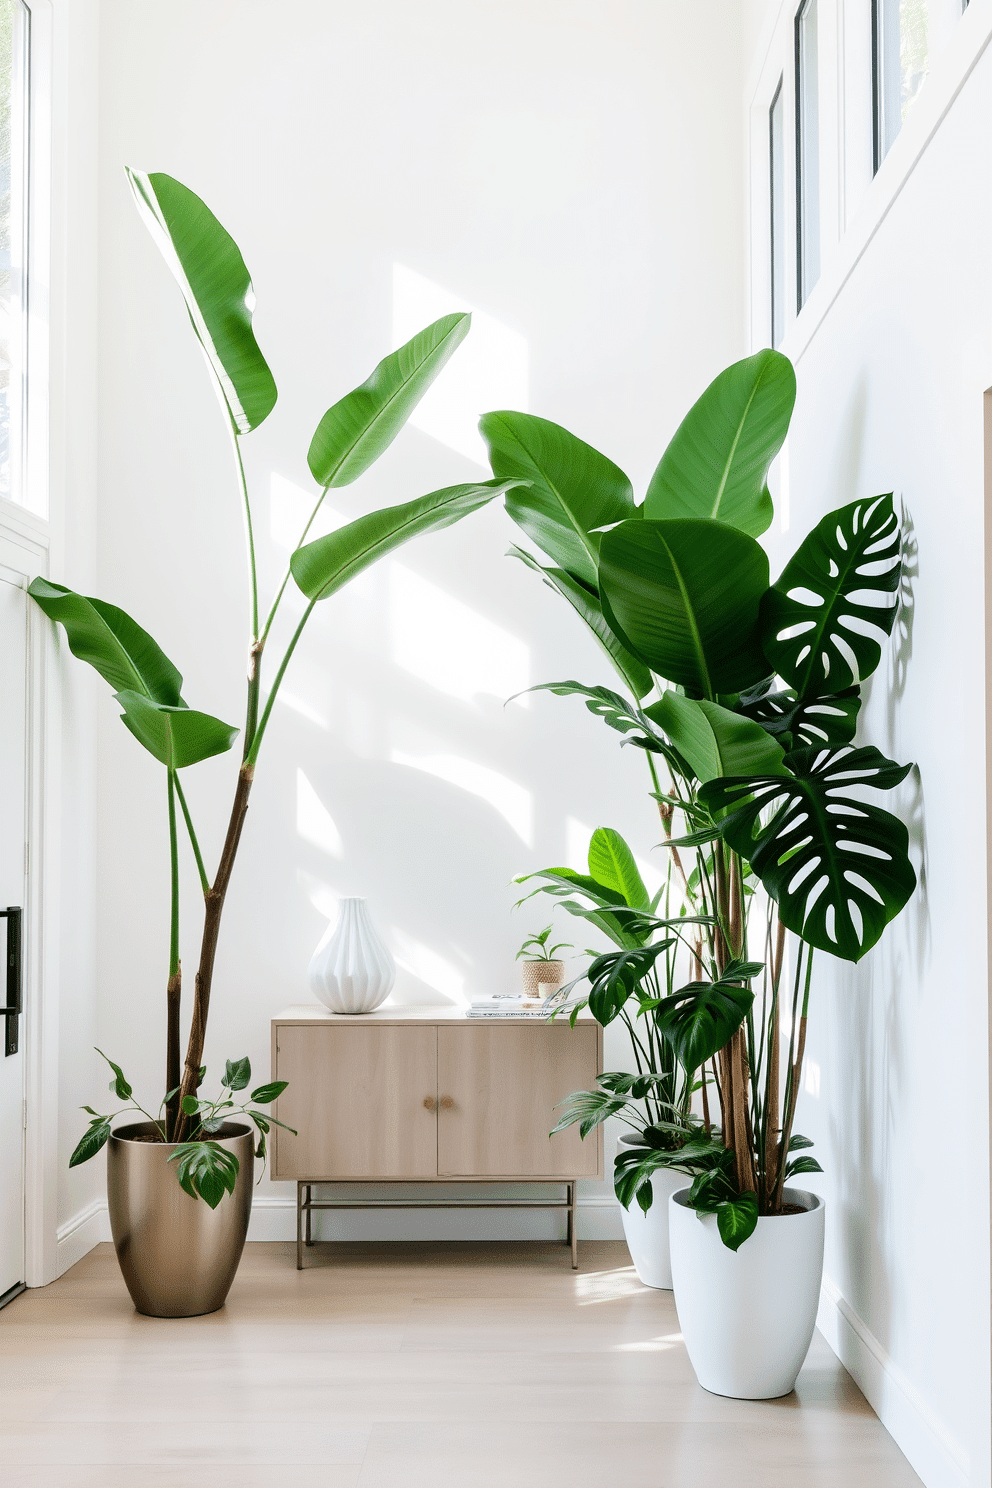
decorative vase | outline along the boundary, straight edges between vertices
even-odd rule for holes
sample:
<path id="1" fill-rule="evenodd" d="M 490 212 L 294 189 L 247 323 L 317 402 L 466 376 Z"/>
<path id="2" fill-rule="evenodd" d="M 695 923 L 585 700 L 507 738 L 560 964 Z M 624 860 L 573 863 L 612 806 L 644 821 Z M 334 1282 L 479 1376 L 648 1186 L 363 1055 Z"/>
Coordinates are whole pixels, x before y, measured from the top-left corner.
<path id="1" fill-rule="evenodd" d="M 308 968 L 309 985 L 314 995 L 333 1012 L 339 1014 L 363 1014 L 371 1012 L 385 1000 L 393 986 L 396 970 L 392 956 L 372 922 L 365 898 L 351 897 L 341 900 L 338 923 L 328 930 L 315 951 Z"/>
<path id="2" fill-rule="evenodd" d="M 563 961 L 555 960 L 536 959 L 522 961 L 522 978 L 523 992 L 531 994 L 543 993 L 549 995 L 563 984 L 565 977 L 565 965 Z"/>
<path id="3" fill-rule="evenodd" d="M 652 1175 L 653 1203 L 645 1215 L 634 1197 L 627 1209 L 620 1205 L 625 1239 L 637 1275 L 642 1284 L 651 1288 L 671 1290 L 673 1285 L 669 1241 L 669 1200 L 672 1194 L 686 1184 L 686 1174 L 668 1169 L 660 1169 Z"/>
<path id="4" fill-rule="evenodd" d="M 233 1194 L 225 1194 L 216 1209 L 184 1192 L 178 1181 L 175 1162 L 169 1161 L 178 1144 L 142 1140 L 159 1129 L 152 1122 L 123 1125 L 111 1134 L 107 1149 L 108 1208 L 113 1238 L 122 1274 L 138 1313 L 156 1317 L 191 1317 L 213 1312 L 223 1305 L 239 1265 L 247 1233 L 252 1197 L 254 1161 L 253 1129 L 238 1123 L 225 1124 L 212 1139 L 237 1156 L 239 1167 Z"/>
<path id="5" fill-rule="evenodd" d="M 736 1252 L 725 1247 L 719 1235 L 716 1216 L 701 1214 L 687 1206 L 688 1188 L 673 1194 L 669 1202 L 671 1262 L 676 1306 L 688 1354 L 701 1386 L 712 1393 L 739 1399 L 775 1399 L 791 1392 L 809 1348 L 815 1325 L 822 1273 L 824 1242 L 824 1201 L 805 1190 L 784 1188 L 785 1204 L 801 1207 L 798 1213 L 759 1217 L 755 1231 Z"/>

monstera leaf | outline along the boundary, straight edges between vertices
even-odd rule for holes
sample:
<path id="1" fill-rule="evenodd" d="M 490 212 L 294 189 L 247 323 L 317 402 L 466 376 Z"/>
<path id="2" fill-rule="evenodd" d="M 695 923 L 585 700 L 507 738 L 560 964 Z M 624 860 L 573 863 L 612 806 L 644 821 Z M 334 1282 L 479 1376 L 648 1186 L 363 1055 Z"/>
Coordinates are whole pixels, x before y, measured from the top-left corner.
<path id="1" fill-rule="evenodd" d="M 770 692 L 763 686 L 740 696 L 735 711 L 757 722 L 786 748 L 834 746 L 849 744 L 854 740 L 861 703 L 860 690 L 856 685 L 837 693 L 828 693 L 803 699 L 797 697 L 793 691 Z"/>
<path id="2" fill-rule="evenodd" d="M 363 384 L 349 393 L 324 414 L 309 446 L 308 463 L 315 480 L 325 489 L 350 484 L 369 468 L 393 441 L 429 387 L 469 332 L 472 317 L 466 313 L 455 313 L 438 320 L 381 361 Z"/>
<path id="3" fill-rule="evenodd" d="M 655 1008 L 656 1026 L 669 1043 L 683 1068 L 694 1072 L 725 1045 L 741 1025 L 751 1008 L 754 994 L 748 987 L 738 984 L 762 973 L 763 963 L 731 962 L 717 982 L 692 982 L 676 992 L 649 1005 Z"/>
<path id="4" fill-rule="evenodd" d="M 652 709 L 652 715 L 701 783 L 720 777 L 750 774 L 786 774 L 783 749 L 760 724 L 707 700 L 696 701 L 669 690 Z"/>
<path id="5" fill-rule="evenodd" d="M 815 694 L 840 692 L 871 675 L 881 656 L 880 639 L 891 632 L 898 603 L 864 603 L 865 599 L 895 595 L 900 581 L 900 530 L 890 494 L 856 502 L 826 515 L 805 539 L 761 604 L 762 645 L 770 664 L 802 698 Z"/>
<path id="6" fill-rule="evenodd" d="M 165 705 L 181 706 L 182 676 L 153 639 L 123 610 L 97 599 L 83 596 L 63 586 L 38 577 L 29 585 L 28 593 L 50 619 L 63 625 L 71 654 L 91 665 L 115 691 L 131 690 Z"/>
<path id="7" fill-rule="evenodd" d="M 887 923 L 897 915 L 914 891 L 917 879 L 908 855 L 908 830 L 898 818 L 850 793 L 854 787 L 869 786 L 887 791 L 901 782 L 912 767 L 889 762 L 874 746 L 856 749 L 796 750 L 785 757 L 792 775 L 713 780 L 700 788 L 699 797 L 713 813 L 727 812 L 719 824 L 724 840 L 750 864 L 777 905 L 782 923 L 811 945 L 855 963 L 878 941 Z"/>
<path id="8" fill-rule="evenodd" d="M 250 277 L 237 245 L 200 198 L 176 179 L 161 173 L 147 174 L 129 169 L 125 172 L 141 216 L 181 288 L 193 326 L 238 433 L 247 434 L 266 418 L 277 400 L 276 384 L 251 329 L 255 300 Z"/>
<path id="9" fill-rule="evenodd" d="M 564 597 L 582 619 L 606 654 L 623 682 L 638 699 L 644 697 L 654 685 L 650 670 L 624 646 L 605 620 L 598 593 L 561 568 L 544 568 L 529 552 L 512 545 L 507 556 L 515 557 L 540 574 L 547 585 Z"/>
<path id="10" fill-rule="evenodd" d="M 646 494 L 644 516 L 653 519 L 692 517 L 716 518 L 756 538 L 770 526 L 774 507 L 765 483 L 769 466 L 785 439 L 796 396 L 795 375 L 790 361 L 778 352 L 766 349 L 722 371 L 687 414 L 658 465 Z"/>
<path id="11" fill-rule="evenodd" d="M 596 588 L 599 529 L 638 515 L 629 479 L 613 462 L 559 425 L 531 415 L 510 411 L 498 411 L 484 414 L 478 425 L 488 448 L 493 473 L 498 477 L 517 477 L 516 489 L 506 500 L 507 513 L 554 563 L 588 586 Z"/>
<path id="12" fill-rule="evenodd" d="M 768 559 L 756 540 L 722 523 L 698 519 L 655 521 L 643 519 L 622 522 L 602 537 L 598 580 L 604 615 L 623 643 L 664 678 L 711 699 L 718 692 L 738 692 L 762 679 L 769 670 L 759 642 L 758 611 L 768 584 Z"/>

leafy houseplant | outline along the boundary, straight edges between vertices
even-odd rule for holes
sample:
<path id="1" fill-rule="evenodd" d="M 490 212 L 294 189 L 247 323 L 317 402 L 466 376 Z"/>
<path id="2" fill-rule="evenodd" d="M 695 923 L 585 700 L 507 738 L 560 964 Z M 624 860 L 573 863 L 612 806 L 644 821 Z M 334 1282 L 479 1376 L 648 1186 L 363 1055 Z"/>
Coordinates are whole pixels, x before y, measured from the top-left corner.
<path id="1" fill-rule="evenodd" d="M 148 633 L 119 608 L 38 577 L 28 591 L 47 616 L 63 625 L 71 652 L 94 667 L 111 686 L 125 727 L 165 767 L 171 867 L 170 953 L 167 985 L 166 1096 L 144 1140 L 180 1144 L 173 1155 L 182 1187 L 215 1208 L 233 1175 L 231 1159 L 211 1139 L 211 1133 L 234 1109 L 231 1096 L 251 1079 L 247 1060 L 227 1064 L 221 1100 L 207 1102 L 198 1095 L 218 940 L 225 901 L 239 847 L 259 756 L 288 666 L 314 608 L 391 550 L 420 534 L 446 527 L 518 484 L 515 478 L 445 488 L 394 507 L 371 512 L 312 542 L 306 540 L 328 490 L 355 482 L 391 444 L 417 403 L 470 330 L 468 314 L 447 315 L 381 361 L 366 381 L 331 406 L 319 422 L 306 457 L 316 485 L 313 509 L 266 614 L 259 605 L 252 513 L 240 442 L 266 419 L 277 401 L 276 383 L 252 332 L 254 296 L 247 269 L 235 242 L 197 195 L 168 175 L 126 171 L 137 209 L 179 283 L 191 322 L 205 357 L 229 429 L 245 526 L 248 575 L 247 695 L 241 764 L 237 772 L 229 823 L 215 872 L 208 873 L 180 778 L 181 771 L 231 748 L 239 731 L 209 714 L 191 709 L 182 696 L 182 676 Z M 179 818 L 188 836 L 203 896 L 203 926 L 185 1058 L 181 1062 L 182 982 L 179 949 Z M 307 603 L 263 693 L 263 667 L 283 596 L 292 579 Z M 271 1115 L 253 1108 L 277 1098 L 281 1085 L 256 1088 L 245 1111 L 259 1131 L 258 1154 L 263 1156 Z M 73 1155 L 74 1164 L 92 1157 L 109 1140 L 111 1119 L 90 1111 L 94 1121 Z M 131 1089 L 117 1065 L 112 1065 L 117 1096 L 130 1101 Z"/>
<path id="2" fill-rule="evenodd" d="M 564 949 L 574 949 L 569 943 L 559 943 L 549 947 L 548 942 L 553 932 L 553 926 L 549 925 L 542 931 L 525 939 L 517 953 L 516 959 L 520 959 L 550 963 L 554 962 L 558 951 Z"/>
<path id="3" fill-rule="evenodd" d="M 863 793 L 894 788 L 909 772 L 870 746 L 854 746 L 863 682 L 875 668 L 895 617 L 901 573 L 901 536 L 890 494 L 852 502 L 822 518 L 773 584 L 759 537 L 773 520 L 766 473 L 788 430 L 795 397 L 795 373 L 785 356 L 765 350 L 721 372 L 688 413 L 658 464 L 641 505 L 617 465 L 558 425 L 519 412 L 490 412 L 480 421 L 495 476 L 528 481 L 507 494 L 506 510 L 551 562 L 511 549 L 577 612 L 610 659 L 625 691 L 568 682 L 543 685 L 556 694 L 582 696 L 588 709 L 645 754 L 664 833 L 669 883 L 678 900 L 654 926 L 618 883 L 556 867 L 540 877 L 568 911 L 617 927 L 614 975 L 593 962 L 589 1005 L 599 1021 L 651 1019 L 690 1084 L 701 1086 L 702 1119 L 687 1135 L 645 1122 L 645 1141 L 623 1156 L 617 1191 L 651 1205 L 650 1174 L 673 1164 L 693 1174 L 687 1203 L 716 1216 L 722 1242 L 735 1251 L 753 1234 L 760 1218 L 788 1211 L 787 1180 L 819 1168 L 793 1129 L 802 1071 L 814 951 L 857 962 L 873 945 L 916 888 L 906 827 Z M 645 997 L 643 981 L 620 967 L 639 967 L 657 947 L 643 943 L 645 929 L 669 933 L 682 917 L 681 986 L 670 982 Z M 650 1088 L 611 1074 L 597 1091 L 577 1095 L 565 1117 L 590 1127 Z"/>

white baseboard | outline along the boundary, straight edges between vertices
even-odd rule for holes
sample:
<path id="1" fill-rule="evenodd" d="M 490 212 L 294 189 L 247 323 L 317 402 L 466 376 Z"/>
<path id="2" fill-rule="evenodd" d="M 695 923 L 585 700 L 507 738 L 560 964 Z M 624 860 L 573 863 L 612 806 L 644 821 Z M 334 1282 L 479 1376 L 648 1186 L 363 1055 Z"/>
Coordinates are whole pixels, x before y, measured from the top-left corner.
<path id="1" fill-rule="evenodd" d="M 817 1327 L 857 1385 L 927 1488 L 968 1488 L 972 1481 L 970 1456 L 957 1442 L 828 1277 L 823 1277 Z"/>
<path id="2" fill-rule="evenodd" d="M 560 1212 L 512 1210 L 454 1210 L 419 1210 L 385 1211 L 357 1210 L 314 1215 L 314 1234 L 345 1240 L 548 1240 L 562 1238 L 564 1221 Z M 106 1201 L 94 1201 L 57 1229 L 57 1273 L 59 1277 L 98 1244 L 112 1239 Z M 263 1197 L 254 1199 L 247 1240 L 260 1242 L 295 1240 L 296 1228 L 295 1197 Z M 614 1199 L 594 1197 L 577 1201 L 577 1231 L 579 1240 L 623 1240 L 619 1206 Z"/>
<path id="3" fill-rule="evenodd" d="M 57 1265 L 56 1276 L 60 1276 L 80 1260 L 99 1242 L 112 1239 L 106 1200 L 95 1200 L 57 1229 Z"/>

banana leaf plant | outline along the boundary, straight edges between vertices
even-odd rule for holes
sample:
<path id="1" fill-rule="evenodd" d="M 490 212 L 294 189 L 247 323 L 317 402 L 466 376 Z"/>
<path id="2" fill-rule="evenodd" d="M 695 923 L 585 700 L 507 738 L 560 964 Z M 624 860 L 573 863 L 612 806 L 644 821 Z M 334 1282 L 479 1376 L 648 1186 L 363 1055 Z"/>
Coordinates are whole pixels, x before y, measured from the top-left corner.
<path id="1" fill-rule="evenodd" d="M 759 538 L 773 520 L 767 473 L 787 434 L 795 399 L 795 374 L 787 357 L 766 349 L 723 370 L 683 419 L 638 504 L 629 481 L 613 462 L 558 425 L 517 411 L 491 412 L 480 420 L 494 476 L 527 481 L 506 494 L 506 510 L 550 563 L 521 547 L 510 550 L 570 605 L 608 656 L 622 690 L 570 681 L 541 685 L 557 695 L 572 695 L 645 756 L 662 825 L 667 871 L 664 936 L 678 917 L 693 922 L 691 946 L 676 950 L 682 974 L 651 990 L 644 978 L 620 973 L 605 988 L 602 963 L 591 965 L 589 1006 L 602 1023 L 623 1017 L 633 1032 L 646 1019 L 682 1069 L 682 1089 L 700 1089 L 702 1116 L 676 1101 L 675 1119 L 646 1103 L 668 1065 L 640 1066 L 636 1078 L 605 1075 L 597 1091 L 576 1093 L 562 1119 L 587 1131 L 608 1115 L 624 1115 L 642 1137 L 618 1159 L 617 1192 L 651 1206 L 650 1173 L 671 1165 L 691 1173 L 690 1204 L 717 1215 L 723 1241 L 735 1250 L 753 1231 L 760 1215 L 783 1213 L 787 1180 L 820 1169 L 794 1125 L 804 1054 L 814 951 L 855 963 L 870 951 L 916 889 L 906 826 L 870 796 L 899 786 L 911 769 L 856 741 L 862 685 L 876 668 L 895 618 L 902 567 L 900 526 L 890 493 L 857 500 L 828 513 L 806 537 L 774 583 Z M 629 918 L 636 906 L 617 885 L 555 867 L 539 875 L 546 891 L 628 950 L 648 925 Z"/>
<path id="2" fill-rule="evenodd" d="M 230 1183 L 230 1155 L 209 1139 L 234 1106 L 231 1094 L 248 1083 L 247 1060 L 228 1061 L 220 1101 L 201 1100 L 202 1060 L 221 922 L 260 754 L 287 668 L 314 609 L 379 559 L 414 537 L 449 526 L 519 484 L 517 476 L 450 487 L 364 515 L 313 541 L 306 540 L 328 490 L 355 482 L 386 450 L 471 328 L 468 313 L 446 315 L 382 360 L 365 381 L 331 405 L 317 426 L 306 457 L 315 485 L 312 510 L 267 611 L 260 609 L 251 503 L 242 456 L 242 441 L 270 415 L 277 398 L 275 381 L 253 332 L 254 291 L 238 245 L 199 197 L 168 174 L 126 171 L 137 210 L 178 283 L 231 436 L 235 481 L 244 519 L 248 576 L 247 693 L 240 765 L 236 773 L 229 824 L 214 870 L 208 871 L 180 777 L 183 770 L 231 749 L 240 731 L 183 699 L 181 673 L 147 632 L 120 608 L 37 577 L 28 590 L 44 613 L 63 627 L 71 653 L 93 666 L 111 688 L 125 727 L 164 768 L 170 844 L 171 897 L 164 1099 L 153 1121 L 163 1141 L 184 1144 L 177 1166 L 184 1188 L 215 1206 Z M 191 847 L 203 897 L 203 923 L 185 1057 L 181 1060 L 182 978 L 179 950 L 179 817 Z M 267 649 L 285 591 L 291 580 L 307 600 L 302 617 L 274 667 L 267 691 L 262 688 Z M 71 1159 L 74 1165 L 96 1155 L 110 1134 L 110 1118 L 88 1109 L 93 1120 Z M 241 1107 L 255 1121 L 262 1158 L 272 1115 Z M 115 1063 L 111 1088 L 121 1100 L 134 1101 L 131 1087 Z M 252 1092 L 252 1103 L 269 1104 L 282 1088 L 265 1085 Z"/>

